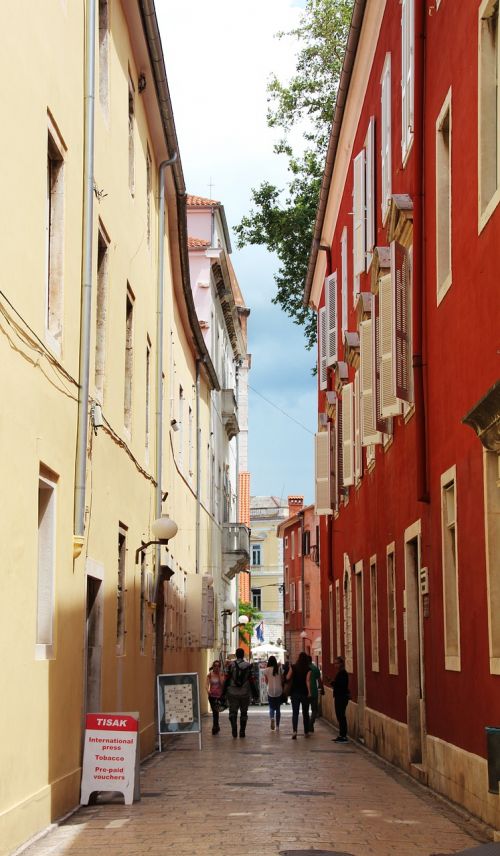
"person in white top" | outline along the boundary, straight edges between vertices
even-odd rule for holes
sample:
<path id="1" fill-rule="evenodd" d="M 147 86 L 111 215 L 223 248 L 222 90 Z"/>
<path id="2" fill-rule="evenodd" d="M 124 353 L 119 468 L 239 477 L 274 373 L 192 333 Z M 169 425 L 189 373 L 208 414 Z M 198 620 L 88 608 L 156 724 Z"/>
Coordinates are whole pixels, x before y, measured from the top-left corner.
<path id="1" fill-rule="evenodd" d="M 280 720 L 280 709 L 282 701 L 283 688 L 282 685 L 282 672 L 275 657 L 271 655 L 268 660 L 267 666 L 264 673 L 265 681 L 267 685 L 269 709 L 270 721 L 271 730 L 279 730 Z"/>

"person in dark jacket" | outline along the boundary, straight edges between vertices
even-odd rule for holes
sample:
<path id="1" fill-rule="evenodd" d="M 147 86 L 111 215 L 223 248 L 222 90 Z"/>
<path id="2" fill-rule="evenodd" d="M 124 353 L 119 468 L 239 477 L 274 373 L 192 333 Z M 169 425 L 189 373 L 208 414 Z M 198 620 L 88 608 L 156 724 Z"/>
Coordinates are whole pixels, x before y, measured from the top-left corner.
<path id="1" fill-rule="evenodd" d="M 300 707 L 302 707 L 302 713 L 304 732 L 304 737 L 309 737 L 309 729 L 310 725 L 309 714 L 309 700 L 311 692 L 311 677 L 308 656 L 303 650 L 299 655 L 295 664 L 290 667 L 286 676 L 286 680 L 291 682 L 290 696 L 292 705 L 292 729 L 293 727 L 292 739 L 297 739 L 297 732 Z"/>
<path id="2" fill-rule="evenodd" d="M 344 658 L 338 656 L 334 661 L 334 665 L 336 673 L 331 685 L 333 689 L 335 712 L 337 718 L 339 729 L 339 734 L 333 742 L 344 743 L 348 742 L 347 733 L 347 729 L 346 708 L 350 698 L 349 685 L 349 675 L 345 668 Z"/>
<path id="3" fill-rule="evenodd" d="M 239 734 L 240 738 L 245 738 L 248 715 L 248 708 L 251 696 L 256 701 L 260 695 L 253 676 L 251 664 L 244 659 L 244 649 L 238 648 L 235 653 L 237 659 L 232 662 L 227 672 L 224 692 L 227 696 L 229 711 L 229 718 L 233 738 L 238 738 L 237 719 L 239 710 L 240 714 L 240 729 Z"/>

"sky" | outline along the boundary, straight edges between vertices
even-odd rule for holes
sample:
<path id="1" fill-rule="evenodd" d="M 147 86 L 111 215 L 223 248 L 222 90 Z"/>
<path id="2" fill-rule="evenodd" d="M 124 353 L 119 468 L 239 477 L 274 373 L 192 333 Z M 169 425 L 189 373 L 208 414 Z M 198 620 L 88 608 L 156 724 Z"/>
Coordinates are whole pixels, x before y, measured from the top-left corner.
<path id="1" fill-rule="evenodd" d="M 284 188 L 287 179 L 286 159 L 273 154 L 273 144 L 280 134 L 266 127 L 267 98 L 266 86 L 270 73 L 275 73 L 281 81 L 287 81 L 295 69 L 297 40 L 274 38 L 278 31 L 290 31 L 299 21 L 303 0 L 166 0 L 155 0 L 181 158 L 188 193 L 217 199 L 223 204 L 230 231 L 251 208 L 251 190 L 265 180 Z M 252 367 L 249 377 L 249 463 L 252 495 L 273 495 L 286 498 L 290 494 L 303 494 L 307 504 L 314 501 L 314 462 L 313 437 L 316 426 L 316 379 L 311 374 L 315 353 L 306 350 L 303 331 L 271 302 L 275 292 L 274 274 L 278 267 L 277 259 L 263 247 L 247 247 L 239 251 L 231 231 L 233 265 L 250 314 L 249 321 L 249 351 L 252 355 Z"/>

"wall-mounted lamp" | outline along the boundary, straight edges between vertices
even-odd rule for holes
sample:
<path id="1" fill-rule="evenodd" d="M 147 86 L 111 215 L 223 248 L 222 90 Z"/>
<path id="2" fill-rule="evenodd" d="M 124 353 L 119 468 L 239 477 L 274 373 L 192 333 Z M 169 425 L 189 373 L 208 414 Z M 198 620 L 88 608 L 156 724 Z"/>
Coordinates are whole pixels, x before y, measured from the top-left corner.
<path id="1" fill-rule="evenodd" d="M 170 424 L 173 431 L 178 431 L 180 427 L 180 423 L 174 418 L 172 418 Z"/>
<path id="2" fill-rule="evenodd" d="M 135 557 L 135 563 L 138 563 L 140 554 L 148 547 L 153 544 L 166 546 L 171 539 L 177 534 L 178 528 L 177 524 L 168 515 L 164 514 L 161 517 L 153 521 L 151 525 L 151 531 L 154 539 L 142 545 L 136 550 Z"/>
<path id="3" fill-rule="evenodd" d="M 138 79 L 138 90 L 139 94 L 143 94 L 141 93 L 146 89 L 147 83 L 146 77 L 144 73 L 142 72 L 141 72 Z"/>
<path id="4" fill-rule="evenodd" d="M 101 405 L 97 402 L 94 402 L 91 406 L 91 418 L 93 430 L 95 435 L 97 435 L 97 429 L 103 426 L 104 422 Z"/>

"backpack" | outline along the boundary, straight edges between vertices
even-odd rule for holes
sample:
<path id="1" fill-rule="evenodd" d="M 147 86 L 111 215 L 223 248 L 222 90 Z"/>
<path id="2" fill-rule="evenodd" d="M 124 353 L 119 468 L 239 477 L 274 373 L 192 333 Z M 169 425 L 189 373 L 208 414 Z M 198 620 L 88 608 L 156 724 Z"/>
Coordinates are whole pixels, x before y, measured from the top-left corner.
<path id="1" fill-rule="evenodd" d="M 234 686 L 240 688 L 248 681 L 250 668 L 247 664 L 245 668 L 240 668 L 236 662 L 233 667 L 233 671 L 232 676 Z"/>

